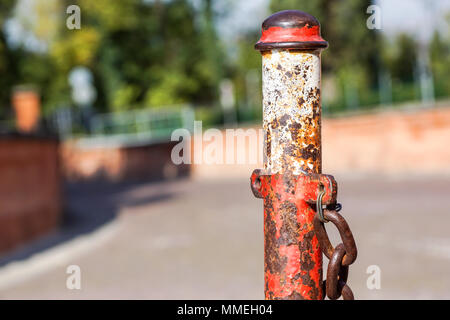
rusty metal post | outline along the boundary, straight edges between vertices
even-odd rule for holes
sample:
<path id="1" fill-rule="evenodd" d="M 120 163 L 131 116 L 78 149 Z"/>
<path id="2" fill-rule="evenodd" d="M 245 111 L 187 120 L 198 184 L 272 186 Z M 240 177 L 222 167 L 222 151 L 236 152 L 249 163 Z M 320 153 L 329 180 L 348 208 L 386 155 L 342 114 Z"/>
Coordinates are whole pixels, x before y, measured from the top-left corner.
<path id="1" fill-rule="evenodd" d="M 255 170 L 251 178 L 251 186 L 255 196 L 264 199 L 265 295 L 265 299 L 322 299 L 324 294 L 322 286 L 322 255 L 314 229 L 313 222 L 316 211 L 315 202 L 320 192 L 324 192 L 322 204 L 335 204 L 337 188 L 333 176 L 321 175 L 321 95 L 320 91 L 321 69 L 321 50 L 327 47 L 328 43 L 320 37 L 320 25 L 316 18 L 304 12 L 293 10 L 288 10 L 276 13 L 267 18 L 262 25 L 262 36 L 254 47 L 262 53 L 263 96 L 263 127 L 265 134 L 265 147 L 264 170 Z"/>

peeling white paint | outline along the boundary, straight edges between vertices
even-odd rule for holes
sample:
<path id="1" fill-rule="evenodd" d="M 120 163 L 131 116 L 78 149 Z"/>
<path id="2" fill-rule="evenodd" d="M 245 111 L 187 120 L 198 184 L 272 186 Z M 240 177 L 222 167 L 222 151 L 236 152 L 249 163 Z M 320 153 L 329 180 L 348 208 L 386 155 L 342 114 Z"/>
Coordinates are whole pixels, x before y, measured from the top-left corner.
<path id="1" fill-rule="evenodd" d="M 268 173 L 280 173 L 288 171 L 298 174 L 308 171 L 319 172 L 317 162 L 305 161 L 299 157 L 300 149 L 312 145 L 318 148 L 320 157 L 320 94 L 321 60 L 319 51 L 311 52 L 303 52 L 275 49 L 270 52 L 264 53 L 262 66 L 263 82 L 263 125 L 266 135 L 266 147 L 265 168 Z M 289 126 L 294 124 L 301 128 L 300 136 L 293 137 Z M 308 138 L 306 142 L 301 142 L 304 138 Z M 279 124 L 274 128 L 274 123 Z"/>

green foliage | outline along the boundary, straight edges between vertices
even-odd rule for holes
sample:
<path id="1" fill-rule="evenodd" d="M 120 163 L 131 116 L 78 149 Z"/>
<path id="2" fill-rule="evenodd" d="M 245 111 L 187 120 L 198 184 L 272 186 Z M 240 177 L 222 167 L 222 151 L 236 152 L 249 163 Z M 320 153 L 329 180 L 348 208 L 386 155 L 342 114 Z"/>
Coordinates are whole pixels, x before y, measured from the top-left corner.
<path id="1" fill-rule="evenodd" d="M 400 81 L 396 80 L 398 81 L 393 81 L 392 90 L 393 103 L 399 103 L 407 101 L 411 101 L 420 99 L 420 98 L 416 84 L 412 82 L 404 82 Z"/>
<path id="2" fill-rule="evenodd" d="M 106 0 L 94 1 L 85 0 L 80 2 L 81 9 L 85 12 L 84 25 L 89 26 L 99 34 L 99 40 L 89 42 L 95 46 L 88 51 L 96 53 L 91 57 L 79 54 L 84 60 L 78 60 L 79 64 L 90 66 L 97 75 L 98 83 L 103 89 L 104 95 L 103 100 L 114 110 L 128 109 L 138 107 L 164 106 L 180 102 L 211 101 L 216 97 L 216 88 L 218 81 L 217 60 L 210 57 L 209 52 L 218 45 L 211 35 L 215 31 L 195 26 L 196 13 L 188 1 L 180 0 L 168 2 L 145 2 L 138 0 L 111 3 Z"/>
<path id="3" fill-rule="evenodd" d="M 261 108 L 261 57 L 260 52 L 254 49 L 253 44 L 258 36 L 256 33 L 250 33 L 243 36 L 237 41 L 238 54 L 232 69 L 232 76 L 235 89 L 236 100 L 241 113 L 246 120 L 248 120 L 249 114 L 255 114 L 255 109 L 260 110 Z"/>
<path id="4" fill-rule="evenodd" d="M 436 31 L 431 42 L 430 47 L 431 68 L 434 78 L 435 93 L 437 97 L 448 97 L 450 93 L 450 42 L 448 38 L 446 42 L 440 35 Z"/>
<path id="5" fill-rule="evenodd" d="M 398 80 L 405 82 L 412 82 L 414 79 L 414 71 L 417 61 L 417 44 L 414 39 L 410 36 L 406 34 L 400 34 L 396 39 L 395 44 L 396 42 L 395 50 L 389 54 L 389 51 L 385 56 L 385 63 L 390 71 L 393 79 Z"/>
<path id="6" fill-rule="evenodd" d="M 211 127 L 218 124 L 222 124 L 223 122 L 223 113 L 222 109 L 216 106 L 215 107 L 209 106 L 201 106 L 196 108 L 195 113 L 195 119 L 198 121 L 202 121 L 202 126 L 203 130 L 206 128 Z"/>
<path id="7" fill-rule="evenodd" d="M 18 79 L 13 81 L 9 85 L 0 83 L 3 88 L 10 88 L 14 83 L 29 82 L 37 84 L 41 89 L 45 109 L 50 110 L 60 105 L 70 103 L 71 93 L 67 77 L 74 67 L 85 66 L 93 72 L 97 93 L 96 109 L 104 112 L 112 110 L 165 106 L 176 103 L 193 102 L 209 103 L 217 100 L 217 88 L 222 75 L 224 56 L 215 32 L 211 0 L 204 0 L 202 9 L 196 11 L 189 0 L 157 1 L 130 0 L 124 1 L 97 0 L 61 1 L 54 2 L 37 0 L 33 2 L 42 22 L 37 25 L 29 24 L 33 33 L 48 44 L 48 53 L 36 54 L 20 48 L 16 52 L 10 53 L 3 35 L 0 39 L 0 71 L 4 74 L 16 74 Z M 81 10 L 81 30 L 69 30 L 66 26 L 66 7 L 72 4 L 78 5 Z M 21 58 L 16 67 L 20 70 L 11 70 L 10 55 Z M 11 92 L 7 90 L 4 97 L 0 95 L 1 102 L 5 103 Z M 6 2 L 0 5 L 12 13 L 13 4 L 6 8 Z M 50 34 L 49 29 L 58 31 Z"/>
<path id="8" fill-rule="evenodd" d="M 15 57 L 22 56 L 22 52 L 13 50 L 8 47 L 4 28 L 0 28 L 0 75 L 1 73 L 0 82 L 0 117 L 4 119 L 9 111 L 5 106 L 9 106 L 11 88 L 18 82 L 19 77 L 18 73 L 19 61 Z M 15 0 L 2 0 L 0 3 L 0 25 L 4 26 L 6 19 L 10 17 L 12 13 L 12 10 L 15 4 Z"/>

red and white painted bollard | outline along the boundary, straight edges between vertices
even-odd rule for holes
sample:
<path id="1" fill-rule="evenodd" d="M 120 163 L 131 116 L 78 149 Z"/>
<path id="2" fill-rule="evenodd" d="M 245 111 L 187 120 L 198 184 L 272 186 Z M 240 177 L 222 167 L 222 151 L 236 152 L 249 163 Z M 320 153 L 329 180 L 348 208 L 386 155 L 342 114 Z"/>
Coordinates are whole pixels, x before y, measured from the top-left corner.
<path id="1" fill-rule="evenodd" d="M 262 53 L 263 95 L 263 125 L 265 136 L 265 147 L 264 170 L 254 170 L 251 179 L 251 187 L 255 196 L 264 199 L 265 294 L 265 299 L 322 299 L 324 295 L 322 275 L 322 253 L 314 228 L 314 218 L 316 214 L 316 201 L 320 198 L 320 205 L 332 205 L 336 204 L 337 186 L 333 176 L 321 175 L 321 95 L 320 91 L 321 69 L 320 56 L 322 50 L 329 45 L 320 35 L 320 23 L 312 16 L 301 11 L 289 10 L 276 13 L 264 20 L 262 27 L 262 37 L 254 47 Z"/>

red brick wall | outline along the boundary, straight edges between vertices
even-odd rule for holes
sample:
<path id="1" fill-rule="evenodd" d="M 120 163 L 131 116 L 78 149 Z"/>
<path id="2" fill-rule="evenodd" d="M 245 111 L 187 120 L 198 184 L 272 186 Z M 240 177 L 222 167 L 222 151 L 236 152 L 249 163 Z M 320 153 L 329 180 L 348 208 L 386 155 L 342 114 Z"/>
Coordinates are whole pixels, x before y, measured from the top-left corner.
<path id="1" fill-rule="evenodd" d="M 62 159 L 63 171 L 65 178 L 69 181 L 84 181 L 96 179 L 117 182 L 121 181 L 152 180 L 178 176 L 183 176 L 189 173 L 189 166 L 173 166 L 171 159 L 171 153 L 172 147 L 177 143 L 171 142 L 139 146 L 116 146 L 118 147 L 105 146 L 91 147 L 87 148 L 78 146 L 76 141 L 67 141 L 62 148 Z"/>
<path id="2" fill-rule="evenodd" d="M 54 140 L 26 137 L 2 136 L 0 140 L 0 251 L 5 251 L 21 243 L 46 233 L 57 226 L 61 215 L 61 186 L 58 156 L 58 143 Z"/>
<path id="3" fill-rule="evenodd" d="M 342 171 L 352 171 L 416 174 L 450 174 L 450 107 L 425 109 L 397 111 L 388 111 L 372 114 L 360 115 L 338 119 L 325 119 L 323 125 L 323 166 L 325 172 Z"/>
<path id="4" fill-rule="evenodd" d="M 381 111 L 368 114 L 355 115 L 338 118 L 324 118 L 322 126 L 323 158 L 323 173 L 335 174 L 347 172 L 397 174 L 450 174 L 450 106 L 426 109 Z M 262 163 L 253 164 L 219 165 L 214 164 L 210 165 L 204 163 L 192 165 L 192 176 L 202 178 L 231 177 L 249 177 L 254 168 L 262 168 Z M 246 145 L 244 150 L 238 150 L 244 154 L 262 152 L 262 150 L 251 149 Z M 258 147 L 262 148 L 263 141 L 259 138 Z M 226 146 L 224 153 L 229 151 Z"/>

